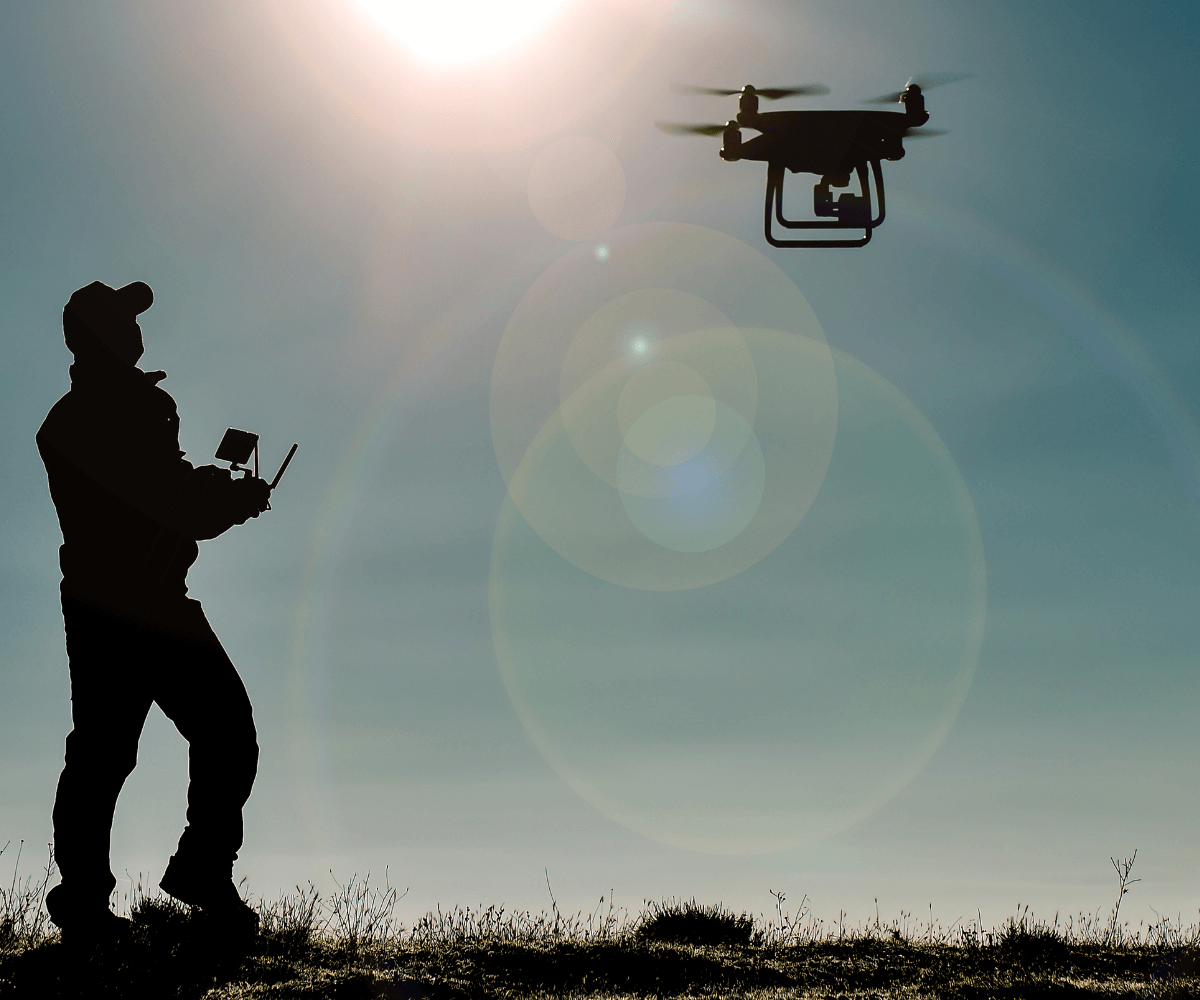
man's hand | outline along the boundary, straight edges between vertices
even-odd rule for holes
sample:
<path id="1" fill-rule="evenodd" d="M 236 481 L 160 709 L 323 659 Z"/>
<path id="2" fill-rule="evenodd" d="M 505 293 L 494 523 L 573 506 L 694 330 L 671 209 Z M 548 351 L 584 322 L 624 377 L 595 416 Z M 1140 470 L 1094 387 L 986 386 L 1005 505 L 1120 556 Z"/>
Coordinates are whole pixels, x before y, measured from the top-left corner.
<path id="1" fill-rule="evenodd" d="M 193 469 L 186 479 L 167 526 L 185 537 L 201 540 L 215 538 L 233 525 L 240 525 L 269 508 L 270 486 L 266 481 L 255 477 L 234 478 L 229 469 L 206 465 Z"/>
<path id="2" fill-rule="evenodd" d="M 243 524 L 247 519 L 258 517 L 260 513 L 268 509 L 271 489 L 267 481 L 256 477 L 249 476 L 233 480 L 231 485 L 235 488 L 240 517 L 234 523 Z"/>

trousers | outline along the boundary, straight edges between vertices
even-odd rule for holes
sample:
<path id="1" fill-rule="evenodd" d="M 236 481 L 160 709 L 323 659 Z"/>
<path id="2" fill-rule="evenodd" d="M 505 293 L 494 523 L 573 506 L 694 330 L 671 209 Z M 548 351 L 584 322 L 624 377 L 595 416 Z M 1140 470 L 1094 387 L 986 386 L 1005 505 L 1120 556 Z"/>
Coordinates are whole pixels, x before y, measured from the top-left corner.
<path id="1" fill-rule="evenodd" d="M 63 593 L 62 601 L 71 684 L 72 730 L 66 739 L 65 764 L 58 783 L 53 813 L 54 850 L 65 893 L 78 904 L 106 903 L 117 882 L 110 869 L 111 828 L 118 794 L 136 764 L 139 739 L 151 705 L 156 703 L 189 743 L 189 778 L 186 823 L 175 857 L 182 865 L 228 880 L 243 839 L 242 811 L 256 776 L 259 751 L 249 698 L 239 675 L 210 626 L 198 601 L 182 598 L 147 613 L 111 609 Z"/>

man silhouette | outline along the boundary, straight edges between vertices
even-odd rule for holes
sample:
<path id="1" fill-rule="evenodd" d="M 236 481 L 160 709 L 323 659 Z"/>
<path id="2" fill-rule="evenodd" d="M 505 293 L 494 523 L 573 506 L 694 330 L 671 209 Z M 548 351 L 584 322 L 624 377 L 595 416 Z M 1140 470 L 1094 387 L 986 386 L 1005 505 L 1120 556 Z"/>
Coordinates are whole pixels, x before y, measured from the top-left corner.
<path id="1" fill-rule="evenodd" d="M 177 408 L 171 396 L 157 385 L 167 374 L 135 368 L 144 350 L 137 317 L 154 302 L 150 286 L 138 281 L 117 289 L 95 281 L 73 293 L 62 314 L 66 344 L 73 354 L 70 391 L 54 405 L 36 436 L 65 543 L 60 547 L 61 599 L 70 671 L 73 722 L 53 811 L 55 855 L 63 881 L 46 896 L 47 910 L 68 944 L 104 942 L 124 936 L 129 924 L 112 913 L 107 902 L 116 883 L 109 860 L 111 826 L 118 792 L 135 765 L 139 738 L 151 704 L 156 702 L 190 744 L 187 825 L 160 884 L 165 892 L 214 918 L 210 923 L 237 936 L 253 935 L 258 917 L 240 898 L 231 873 L 243 835 L 241 811 L 256 775 L 258 751 L 250 701 L 240 678 L 195 600 L 188 598 L 185 577 L 198 552 L 197 540 L 211 538 L 267 509 L 270 487 L 259 478 L 240 478 L 212 465 L 193 468 L 179 448 Z"/>

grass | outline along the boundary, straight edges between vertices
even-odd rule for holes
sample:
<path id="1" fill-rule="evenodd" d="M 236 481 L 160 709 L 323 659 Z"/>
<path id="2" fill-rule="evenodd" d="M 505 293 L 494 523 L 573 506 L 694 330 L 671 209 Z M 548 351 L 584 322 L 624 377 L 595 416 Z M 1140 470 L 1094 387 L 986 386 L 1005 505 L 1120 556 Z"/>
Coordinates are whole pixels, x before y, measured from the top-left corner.
<path id="1" fill-rule="evenodd" d="M 501 907 L 436 909 L 406 928 L 393 917 L 400 896 L 385 877 L 381 888 L 354 876 L 324 898 L 311 884 L 276 900 L 258 900 L 261 930 L 248 955 L 224 954 L 197 912 L 136 885 L 116 905 L 134 921 L 134 941 L 110 952 L 74 957 L 65 954 L 42 904 L 55 869 L 51 857 L 40 874 L 0 887 L 0 997 L 176 997 L 232 1000 L 243 998 L 372 998 L 446 1000 L 485 998 L 747 997 L 756 1000 L 800 998 L 1200 997 L 1200 926 L 1165 920 L 1132 928 L 1118 919 L 1121 901 L 1129 889 L 1132 858 L 1113 862 L 1120 883 L 1112 912 L 1044 922 L 1021 907 L 999 927 L 985 928 L 981 919 L 946 926 L 905 913 L 889 921 L 875 919 L 855 926 L 815 918 L 804 899 L 790 912 L 783 892 L 774 892 L 775 914 L 756 918 L 692 900 L 648 902 L 636 917 L 614 907 L 611 896 L 587 916 L 561 914 L 551 890 L 551 912 L 510 912 Z"/>

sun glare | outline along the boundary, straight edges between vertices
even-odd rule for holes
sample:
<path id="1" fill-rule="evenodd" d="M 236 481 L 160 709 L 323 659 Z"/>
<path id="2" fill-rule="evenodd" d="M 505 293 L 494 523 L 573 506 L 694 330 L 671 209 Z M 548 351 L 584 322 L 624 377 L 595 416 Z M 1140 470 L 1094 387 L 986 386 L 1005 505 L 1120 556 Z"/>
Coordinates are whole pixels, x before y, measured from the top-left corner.
<path id="1" fill-rule="evenodd" d="M 444 66 L 461 65 L 495 54 L 525 38 L 547 21 L 566 0 L 456 0 L 433 2 L 426 0 L 357 0 L 359 6 L 424 62 Z"/>

